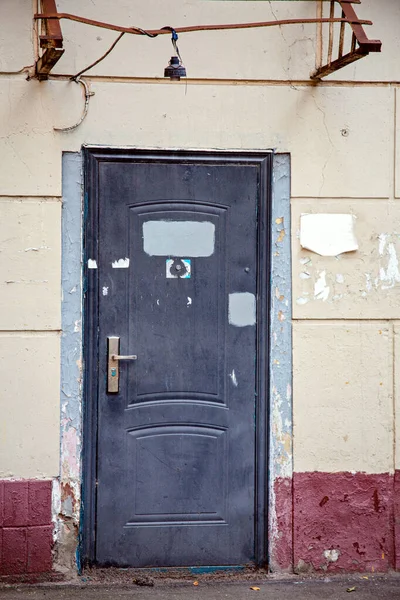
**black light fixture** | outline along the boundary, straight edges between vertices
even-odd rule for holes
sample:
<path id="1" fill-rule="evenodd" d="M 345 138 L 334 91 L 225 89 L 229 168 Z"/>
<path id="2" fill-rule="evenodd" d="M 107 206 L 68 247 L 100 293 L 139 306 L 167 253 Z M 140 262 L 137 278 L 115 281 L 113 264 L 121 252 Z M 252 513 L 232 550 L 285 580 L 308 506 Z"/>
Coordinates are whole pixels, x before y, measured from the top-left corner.
<path id="1" fill-rule="evenodd" d="M 177 45 L 178 36 L 176 32 L 172 27 L 166 27 L 162 29 L 169 29 L 172 33 L 171 41 L 175 51 L 176 55 L 171 57 L 168 65 L 164 71 L 164 77 L 168 77 L 171 80 L 179 81 L 181 77 L 186 77 L 186 70 L 183 64 Z"/>

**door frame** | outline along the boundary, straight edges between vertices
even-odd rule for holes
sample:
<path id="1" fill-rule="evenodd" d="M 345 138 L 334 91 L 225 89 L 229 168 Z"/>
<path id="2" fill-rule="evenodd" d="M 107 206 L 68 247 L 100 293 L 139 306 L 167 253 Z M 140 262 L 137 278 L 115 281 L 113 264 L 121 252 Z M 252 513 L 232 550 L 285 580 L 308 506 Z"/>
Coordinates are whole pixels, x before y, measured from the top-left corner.
<path id="1" fill-rule="evenodd" d="M 96 165 L 103 160 L 111 159 L 120 161 L 139 160 L 153 160 L 157 162 L 180 162 L 186 159 L 195 163 L 207 161 L 216 164 L 231 163 L 260 165 L 261 172 L 258 233 L 257 300 L 257 404 L 255 502 L 255 563 L 263 567 L 273 551 L 267 529 L 271 532 L 271 525 L 274 519 L 273 495 L 271 491 L 276 472 L 275 440 L 270 440 L 269 431 L 274 431 L 273 424 L 268 419 L 273 401 L 270 368 L 270 324 L 275 323 L 271 317 L 274 306 L 273 279 L 271 275 L 274 265 L 273 251 L 274 241 L 271 236 L 275 214 L 274 205 L 274 189 L 276 185 L 274 164 L 277 156 L 284 157 L 286 173 L 289 168 L 289 155 L 275 155 L 270 151 L 206 151 L 115 149 L 110 148 L 88 147 L 83 149 L 84 161 L 83 254 L 84 271 L 83 276 L 84 287 L 83 300 L 83 354 L 84 362 L 83 411 L 82 496 L 80 527 L 80 562 L 91 565 L 95 561 L 97 427 L 97 402 L 88 403 L 87 398 L 97 398 L 97 387 L 98 375 L 97 366 L 98 340 L 97 336 L 98 292 L 99 285 L 96 268 L 87 268 L 89 259 L 95 262 L 97 255 L 98 233 L 98 198 L 93 192 L 97 184 Z M 288 198 L 288 183 L 287 179 L 284 196 Z M 268 453 L 268 448 L 273 451 L 272 464 Z M 89 201 L 89 190 L 93 191 Z M 291 455 L 288 463 L 290 471 Z"/>

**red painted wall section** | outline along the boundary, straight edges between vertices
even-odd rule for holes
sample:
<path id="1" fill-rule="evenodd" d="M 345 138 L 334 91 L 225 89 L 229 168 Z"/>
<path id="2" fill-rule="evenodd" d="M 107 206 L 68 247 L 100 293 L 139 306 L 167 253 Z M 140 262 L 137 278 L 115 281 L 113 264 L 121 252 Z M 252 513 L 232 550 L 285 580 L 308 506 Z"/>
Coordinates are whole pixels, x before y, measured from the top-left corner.
<path id="1" fill-rule="evenodd" d="M 299 571 L 323 570 L 330 572 L 373 572 L 386 571 L 395 566 L 395 543 L 394 502 L 399 509 L 399 499 L 395 500 L 394 487 L 394 477 L 388 474 L 315 473 L 296 473 L 293 480 L 294 498 L 294 570 Z"/>
<path id="2" fill-rule="evenodd" d="M 292 569 L 293 565 L 293 512 L 292 508 L 293 504 L 293 479 L 278 477 L 274 483 L 275 510 L 276 520 L 273 533 L 274 541 L 274 551 L 273 564 L 274 570 L 280 570 L 287 571 Z"/>
<path id="3" fill-rule="evenodd" d="M 394 521 L 395 543 L 395 569 L 400 571 L 400 471 L 396 471 L 394 479 Z"/>
<path id="4" fill-rule="evenodd" d="M 51 481 L 24 480 L 22 481 L 0 481 L 0 576 L 9 576 L 50 572 L 52 568 L 53 527 L 51 517 L 51 494 L 52 486 Z"/>

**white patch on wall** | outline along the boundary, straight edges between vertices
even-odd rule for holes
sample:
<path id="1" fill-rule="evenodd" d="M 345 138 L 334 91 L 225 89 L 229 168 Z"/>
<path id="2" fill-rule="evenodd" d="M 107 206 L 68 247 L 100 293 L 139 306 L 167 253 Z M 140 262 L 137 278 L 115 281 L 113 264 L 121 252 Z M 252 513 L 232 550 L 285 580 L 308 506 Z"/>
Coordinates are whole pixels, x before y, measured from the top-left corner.
<path id="1" fill-rule="evenodd" d="M 103 296 L 107 296 L 108 294 L 108 288 L 107 286 L 103 286 L 102 291 Z"/>
<path id="2" fill-rule="evenodd" d="M 125 257 L 126 258 L 121 258 L 113 262 L 112 263 L 112 268 L 117 269 L 129 268 L 129 264 L 130 262 L 129 258 Z"/>
<path id="3" fill-rule="evenodd" d="M 396 233 L 381 233 L 378 237 L 378 244 L 379 262 L 377 269 L 374 273 L 369 272 L 365 273 L 365 290 L 362 292 L 362 296 L 365 297 L 374 290 L 389 290 L 400 284 L 400 273 L 398 256 L 398 252 L 400 248 L 400 235 Z"/>
<path id="4" fill-rule="evenodd" d="M 97 264 L 96 260 L 92 259 L 88 259 L 88 269 L 97 269 Z"/>
<path id="5" fill-rule="evenodd" d="M 354 251 L 358 249 L 358 245 L 354 230 L 356 216 L 349 214 L 302 214 L 300 220 L 300 243 L 303 248 L 311 251 L 323 256 L 336 256 L 342 253 Z"/>
<path id="6" fill-rule="evenodd" d="M 209 257 L 214 253 L 215 243 L 215 224 L 205 221 L 187 221 L 151 220 L 143 223 L 143 242 L 144 252 L 150 256 L 172 256 L 179 257 L 183 256 L 192 257 Z"/>
<path id="7" fill-rule="evenodd" d="M 326 271 L 321 271 L 314 287 L 314 298 L 318 300 L 326 301 L 329 297 L 330 289 L 326 282 Z"/>
<path id="8" fill-rule="evenodd" d="M 386 245 L 388 237 L 389 237 L 388 234 L 383 233 L 378 236 L 379 241 L 378 252 L 379 250 L 379 255 L 382 256 L 384 255 Z"/>
<path id="9" fill-rule="evenodd" d="M 400 277 L 399 264 L 395 245 L 392 241 L 388 243 L 388 238 L 387 234 L 381 234 L 379 237 L 379 252 L 380 256 L 386 255 L 388 260 L 386 268 L 381 266 L 379 270 L 379 278 L 383 284 L 381 289 L 390 289 L 400 282 Z"/>
<path id="10" fill-rule="evenodd" d="M 238 327 L 251 326 L 256 324 L 256 300 L 255 295 L 248 292 L 236 293 L 229 294 L 229 305 L 228 316 L 230 324 Z"/>
<path id="11" fill-rule="evenodd" d="M 338 561 L 340 555 L 340 551 L 336 549 L 330 549 L 324 551 L 324 556 L 327 561 L 333 563 Z"/>
<path id="12" fill-rule="evenodd" d="M 192 304 L 192 298 L 188 296 L 187 299 L 187 306 L 193 305 Z"/>

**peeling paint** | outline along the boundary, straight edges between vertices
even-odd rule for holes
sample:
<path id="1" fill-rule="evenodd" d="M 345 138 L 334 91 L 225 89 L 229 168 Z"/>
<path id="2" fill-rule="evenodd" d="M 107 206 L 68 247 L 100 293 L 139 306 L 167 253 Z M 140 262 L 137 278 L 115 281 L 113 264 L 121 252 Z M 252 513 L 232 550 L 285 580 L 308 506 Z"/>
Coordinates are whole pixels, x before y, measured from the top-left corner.
<path id="1" fill-rule="evenodd" d="M 400 278 L 399 265 L 395 247 L 393 243 L 388 243 L 386 253 L 387 251 L 388 259 L 386 270 L 382 267 L 380 268 L 379 273 L 380 280 L 385 284 L 381 289 L 388 289 L 393 287 L 400 282 Z"/>
<path id="2" fill-rule="evenodd" d="M 80 502 L 82 423 L 81 387 L 82 383 L 82 292 L 81 271 L 82 259 L 81 236 L 82 229 L 81 220 L 82 216 L 81 199 L 81 155 L 73 153 L 64 153 L 63 158 L 63 207 L 62 230 L 62 289 L 63 293 L 62 308 L 61 369 L 61 469 L 60 478 L 53 486 L 53 512 L 55 523 L 55 561 L 61 569 L 76 569 L 76 552 L 78 537 Z M 98 269 L 95 259 L 89 259 L 87 265 L 89 269 Z"/>
<path id="3" fill-rule="evenodd" d="M 34 280 L 23 279 L 19 280 L 6 280 L 5 283 L 8 284 L 39 284 L 48 283 L 48 280 Z"/>
<path id="4" fill-rule="evenodd" d="M 108 289 L 110 289 L 106 286 L 103 286 L 102 290 L 102 294 L 103 296 L 107 296 L 108 294 Z"/>
<path id="5" fill-rule="evenodd" d="M 41 250 L 50 250 L 52 249 L 48 246 L 41 246 L 37 247 L 29 247 L 24 249 L 24 252 L 29 252 L 33 251 L 34 252 L 38 252 Z"/>
<path id="6" fill-rule="evenodd" d="M 231 373 L 229 374 L 230 380 L 231 378 L 232 384 L 236 387 L 238 387 L 238 383 L 234 369 L 233 369 Z"/>
<path id="7" fill-rule="evenodd" d="M 400 283 L 400 273 L 398 255 L 398 249 L 400 249 L 400 236 L 395 233 L 381 233 L 378 237 L 378 246 L 379 264 L 375 273 L 369 272 L 365 272 L 365 290 L 359 290 L 364 298 L 374 290 L 388 290 L 393 288 Z"/>
<path id="8" fill-rule="evenodd" d="M 388 236 L 388 234 L 382 233 L 378 236 L 379 243 L 378 247 L 378 251 L 380 256 L 383 256 L 387 240 Z"/>
<path id="9" fill-rule="evenodd" d="M 314 286 L 314 298 L 318 300 L 326 301 L 329 297 L 330 289 L 326 282 L 326 272 L 322 271 L 319 275 L 317 280 Z"/>
<path id="10" fill-rule="evenodd" d="M 335 549 L 331 549 L 329 550 L 325 550 L 324 552 L 324 556 L 328 562 L 337 562 L 339 558 L 340 554 L 340 551 Z"/>
<path id="11" fill-rule="evenodd" d="M 290 237 L 285 235 L 285 231 L 282 227 L 284 222 L 286 230 L 290 231 L 290 164 L 288 155 L 274 155 L 273 172 L 271 252 L 271 286 L 274 291 L 271 297 L 270 330 L 270 437 L 269 454 L 270 458 L 269 517 L 269 550 L 271 570 L 287 570 L 291 569 L 292 541 L 291 479 L 293 467 L 292 462 L 292 408 L 291 379 L 292 375 L 291 352 L 292 343 L 291 338 L 291 252 Z M 302 259 L 302 266 L 312 262 L 309 257 Z M 309 299 L 303 298 L 305 304 Z"/>
<path id="12" fill-rule="evenodd" d="M 88 269 L 98 269 L 96 260 L 88 258 L 88 264 L 87 262 Z"/>
<path id="13" fill-rule="evenodd" d="M 116 269 L 129 268 L 130 259 L 126 257 L 125 258 L 121 258 L 112 262 L 112 268 Z"/>
<path id="14" fill-rule="evenodd" d="M 310 257 L 302 257 L 300 260 L 300 264 L 303 265 L 308 265 L 312 266 L 312 261 Z"/>
<path id="15" fill-rule="evenodd" d="M 279 232 L 279 235 L 277 239 L 277 243 L 282 243 L 286 234 L 285 230 L 283 229 L 282 228 Z"/>

